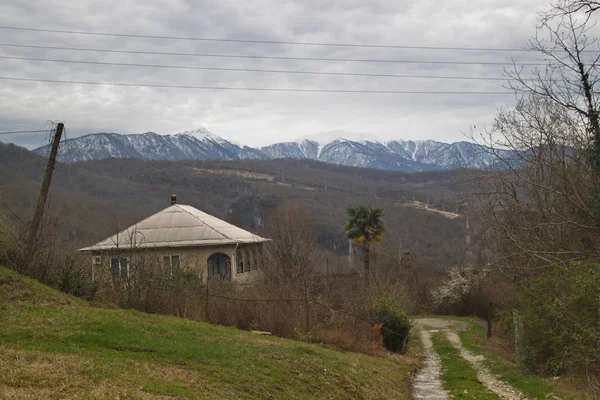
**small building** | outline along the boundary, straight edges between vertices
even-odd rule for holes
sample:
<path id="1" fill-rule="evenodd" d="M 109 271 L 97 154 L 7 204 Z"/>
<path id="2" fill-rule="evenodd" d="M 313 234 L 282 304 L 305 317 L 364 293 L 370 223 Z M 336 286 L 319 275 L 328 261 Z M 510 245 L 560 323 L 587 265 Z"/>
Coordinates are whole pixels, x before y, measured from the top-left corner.
<path id="1" fill-rule="evenodd" d="M 93 245 L 78 250 L 92 255 L 92 280 L 98 273 L 110 271 L 113 278 L 125 278 L 129 276 L 131 259 L 142 255 L 147 259 L 152 259 L 164 269 L 176 269 L 182 266 L 196 269 L 202 278 L 217 279 L 246 280 L 261 263 L 263 259 L 263 245 L 269 240 L 244 230 L 188 205 L 177 204 L 176 196 L 172 195 L 170 206 L 116 234 Z"/>

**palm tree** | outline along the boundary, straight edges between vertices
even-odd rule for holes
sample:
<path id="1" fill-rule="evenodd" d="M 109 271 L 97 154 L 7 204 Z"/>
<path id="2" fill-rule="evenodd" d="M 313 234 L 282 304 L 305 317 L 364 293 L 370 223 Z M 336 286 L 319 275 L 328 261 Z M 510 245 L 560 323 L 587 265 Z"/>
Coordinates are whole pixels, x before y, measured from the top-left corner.
<path id="1" fill-rule="evenodd" d="M 371 208 L 363 206 L 348 208 L 347 213 L 349 219 L 344 228 L 349 238 L 354 240 L 357 244 L 361 246 L 363 250 L 363 258 L 365 274 L 365 281 L 368 285 L 369 281 L 370 267 L 370 247 L 372 243 L 377 244 L 381 242 L 383 236 L 386 231 L 384 227 L 382 219 L 383 215 L 383 211 L 379 208 Z"/>

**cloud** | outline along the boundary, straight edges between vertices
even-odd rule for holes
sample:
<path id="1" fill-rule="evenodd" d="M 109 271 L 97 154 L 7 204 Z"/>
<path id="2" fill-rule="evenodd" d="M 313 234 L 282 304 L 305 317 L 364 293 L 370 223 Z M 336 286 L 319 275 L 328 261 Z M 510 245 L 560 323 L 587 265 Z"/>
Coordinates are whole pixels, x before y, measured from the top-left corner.
<path id="1" fill-rule="evenodd" d="M 48 120 L 63 120 L 71 137 L 92 132 L 136 133 L 149 131 L 173 133 L 203 126 L 226 138 L 250 145 L 262 145 L 336 129 L 373 133 L 386 138 L 461 140 L 469 126 L 490 124 L 498 108 L 513 103 L 513 96 L 475 95 L 434 95 L 258 92 L 100 86 L 30 82 L 0 81 L 0 130 L 38 129 Z M 443 1 L 374 1 L 260 0 L 256 1 L 218 0 L 203 1 L 187 0 L 129 2 L 109 0 L 67 1 L 14 0 L 3 7 L 0 25 L 26 27 L 151 35 L 310 42 L 400 44 L 430 46 L 520 48 L 535 32 L 536 12 L 548 7 L 547 0 Z M 195 70 L 56 63 L 4 59 L 2 76 L 44 79 L 119 82 L 172 85 L 358 90 L 498 91 L 503 89 L 500 81 L 464 81 L 432 79 L 338 76 Z M 536 57 L 528 53 L 473 52 L 288 45 L 109 37 L 1 30 L 4 43 L 103 49 L 122 49 L 147 51 L 305 57 L 492 61 L 531 60 Z M 261 69 L 288 69 L 312 71 L 425 75 L 502 76 L 502 67 L 477 65 L 409 64 L 220 58 L 106 53 L 0 47 L 0 55 L 89 61 Z M 6 136 L 0 139 L 34 147 L 38 138 L 26 135 Z"/>

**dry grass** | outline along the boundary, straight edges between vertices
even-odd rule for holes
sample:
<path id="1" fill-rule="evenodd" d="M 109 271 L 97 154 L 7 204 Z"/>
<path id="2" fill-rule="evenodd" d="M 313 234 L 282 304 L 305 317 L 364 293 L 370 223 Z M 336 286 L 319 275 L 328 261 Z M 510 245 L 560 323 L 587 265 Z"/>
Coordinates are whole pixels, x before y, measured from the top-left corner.
<path id="1" fill-rule="evenodd" d="M 0 267 L 0 321 L 0 399 L 103 399 L 107 398 L 148 399 L 182 398 L 291 399 L 318 398 L 352 399 L 396 399 L 409 397 L 408 375 L 417 367 L 416 359 L 409 357 L 375 357 L 354 353 L 334 351 L 321 346 L 274 337 L 262 336 L 239 330 L 166 316 L 151 315 L 129 310 L 112 310 L 89 307 L 86 303 L 62 294 Z"/>

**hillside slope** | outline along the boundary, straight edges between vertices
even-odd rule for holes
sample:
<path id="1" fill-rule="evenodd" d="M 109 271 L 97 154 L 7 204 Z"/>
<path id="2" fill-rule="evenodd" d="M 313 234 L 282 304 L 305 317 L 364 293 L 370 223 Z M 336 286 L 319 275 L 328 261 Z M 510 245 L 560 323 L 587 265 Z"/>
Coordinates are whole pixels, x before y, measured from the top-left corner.
<path id="1" fill-rule="evenodd" d="M 332 165 L 311 160 L 187 161 L 183 162 L 147 161 L 136 159 L 109 159 L 57 165 L 52 182 L 48 210 L 57 223 L 58 239 L 64 248 L 79 248 L 88 246 L 168 206 L 171 194 L 176 193 L 181 204 L 188 204 L 259 235 L 267 235 L 263 230 L 269 223 L 269 218 L 274 209 L 283 205 L 290 205 L 301 208 L 314 217 L 317 224 L 317 239 L 322 249 L 335 253 L 346 266 L 348 243 L 343 227 L 347 219 L 346 209 L 353 206 L 364 205 L 383 208 L 387 233 L 376 252 L 397 255 L 400 239 L 419 265 L 440 271 L 461 263 L 464 257 L 464 222 L 460 218 L 450 219 L 440 214 L 414 207 L 414 200 L 428 203 L 430 207 L 458 213 L 462 196 L 469 188 L 470 174 L 459 171 L 431 171 L 412 174 Z M 16 146 L 0 144 L 0 215 L 12 216 L 13 211 L 25 224 L 33 213 L 47 159 Z"/>
<path id="2" fill-rule="evenodd" d="M 129 310 L 110 310 L 89 307 L 85 302 L 60 293 L 0 266 L 0 399 L 115 398 L 156 399 L 176 398 L 231 399 L 272 399 L 329 398 L 394 399 L 409 398 L 409 390 L 406 378 L 415 365 L 409 358 L 385 359 L 351 353 L 341 353 L 318 346 L 274 337 L 266 337 L 234 329 L 165 316 L 151 315 Z"/>

